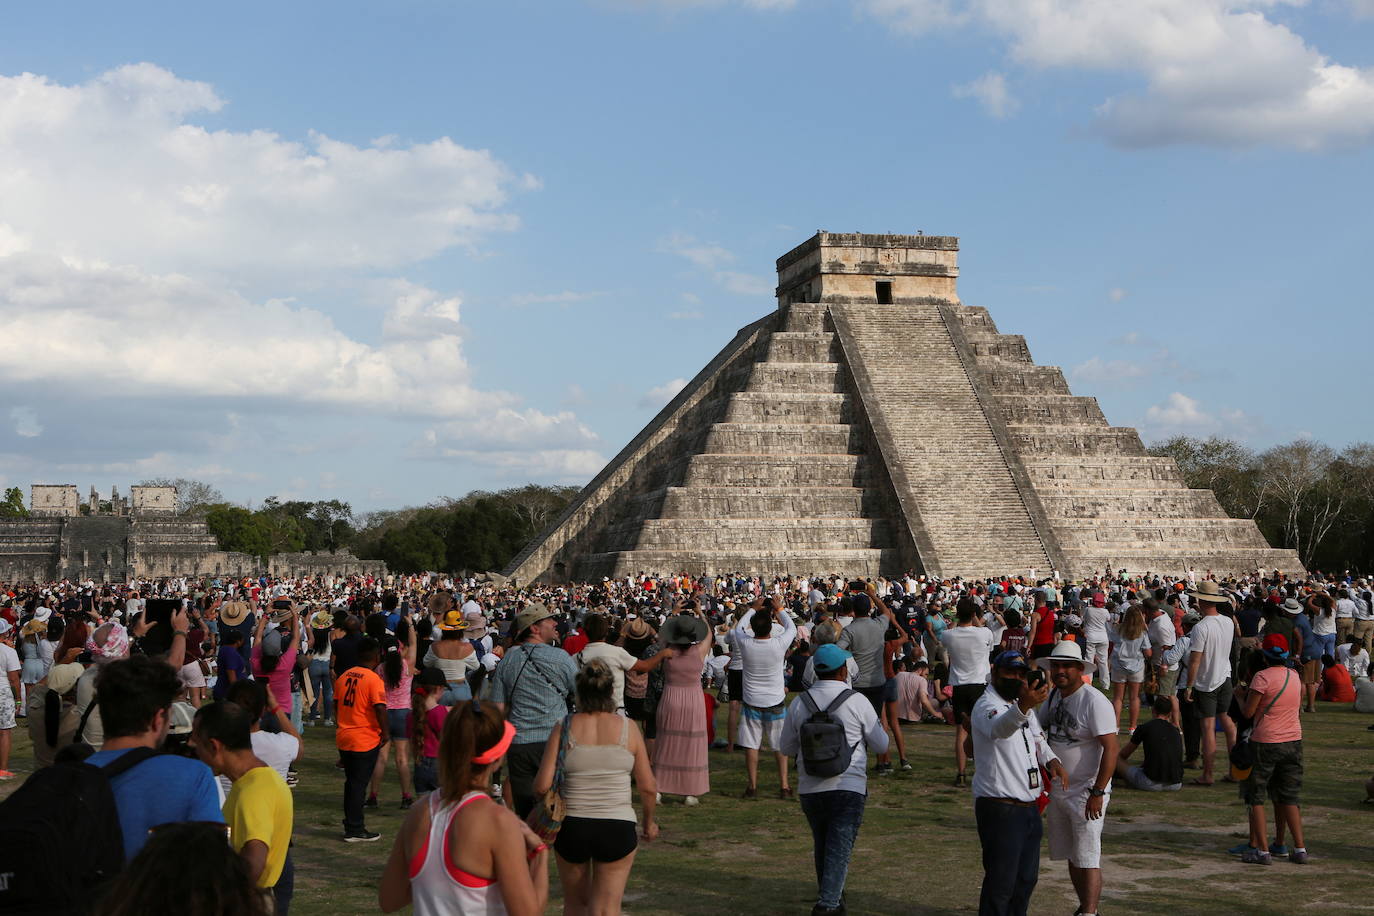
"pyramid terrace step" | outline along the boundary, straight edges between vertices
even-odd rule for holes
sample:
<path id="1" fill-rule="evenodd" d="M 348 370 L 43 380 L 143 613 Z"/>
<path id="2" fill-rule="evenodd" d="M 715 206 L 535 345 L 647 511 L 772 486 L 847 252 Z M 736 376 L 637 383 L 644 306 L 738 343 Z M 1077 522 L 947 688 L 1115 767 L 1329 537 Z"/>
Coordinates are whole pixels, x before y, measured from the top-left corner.
<path id="1" fill-rule="evenodd" d="M 1107 422 L 1095 398 L 1059 394 L 1041 395 L 1009 394 L 996 396 L 995 409 L 1008 425 L 1041 425 L 1106 426 Z"/>
<path id="2" fill-rule="evenodd" d="M 827 326 L 827 307 L 820 303 L 793 303 L 787 306 L 787 312 L 783 329 L 787 332 L 823 332 L 829 330 Z"/>
<path id="3" fill-rule="evenodd" d="M 775 549 L 813 550 L 830 549 L 857 549 L 893 546 L 891 527 L 885 520 L 812 517 L 787 518 L 718 519 L 663 518 L 646 520 L 640 529 L 633 549 L 691 550 L 696 549 L 745 551 L 759 544 L 766 544 Z"/>
<path id="4" fill-rule="evenodd" d="M 838 454 L 856 452 L 861 448 L 861 439 L 859 431 L 848 424 L 776 424 L 718 423 L 713 426 L 707 436 L 703 451 L 712 454 L 793 454 Z"/>
<path id="5" fill-rule="evenodd" d="M 789 332 L 775 332 L 770 338 L 766 361 L 785 363 L 828 363 L 838 361 L 841 356 L 837 339 L 833 333 Z"/>
<path id="6" fill-rule="evenodd" d="M 1128 455 L 1142 456 L 1146 452 L 1137 432 L 1133 428 L 1100 426 L 1053 427 L 1016 425 L 1008 427 L 1012 445 L 1021 455 L 1062 455 L 1081 456 Z"/>
<path id="7" fill-rule="evenodd" d="M 746 487 L 703 486 L 699 487 L 669 487 L 663 504 L 662 518 L 769 518 L 814 517 L 858 518 L 871 515 L 876 509 L 876 495 L 865 500 L 865 490 L 854 487 Z"/>
<path id="8" fill-rule="evenodd" d="M 754 365 L 746 388 L 750 391 L 825 392 L 839 392 L 843 390 L 841 366 L 833 363 L 805 363 L 763 362 Z"/>
<path id="9" fill-rule="evenodd" d="M 800 552 L 755 550 L 740 551 L 694 549 L 686 551 L 663 551 L 637 550 L 588 556 L 586 565 L 588 569 L 605 569 L 595 574 L 617 577 L 642 573 L 712 575 L 737 573 L 770 576 L 781 574 L 816 575 L 839 573 L 849 577 L 876 577 L 884 574 L 893 575 L 902 571 L 900 552 L 894 549 L 823 549 Z"/>
<path id="10" fill-rule="evenodd" d="M 1096 519 L 1175 518 L 1226 518 L 1225 512 L 1210 491 L 1181 489 L 1113 492 L 1084 492 L 1040 494 L 1042 502 L 1049 517 L 1067 520 Z"/>
<path id="11" fill-rule="evenodd" d="M 852 402 L 847 394 L 835 392 L 808 393 L 740 391 L 732 395 L 726 412 L 725 421 L 733 423 L 848 423 L 853 421 Z"/>
<path id="12" fill-rule="evenodd" d="M 862 486 L 867 482 L 868 466 L 864 456 L 847 454 L 817 455 L 696 454 L 688 459 L 684 482 L 687 486 L 710 485 L 743 486 L 832 486 L 843 485 Z"/>
<path id="13" fill-rule="evenodd" d="M 1007 393 L 1040 394 L 1071 394 L 1070 389 L 1059 368 L 1051 366 L 1013 366 L 1000 364 L 983 368 L 982 375 L 991 391 L 996 394 Z"/>
<path id="14" fill-rule="evenodd" d="M 1147 572 L 1181 574 L 1192 568 L 1203 574 L 1210 572 L 1219 575 L 1238 575 L 1251 573 L 1260 567 L 1270 570 L 1277 568 L 1290 573 L 1300 573 L 1293 551 L 1273 548 L 1230 548 L 1204 549 L 1181 549 L 1175 553 L 1149 549 L 1136 550 L 1116 549 L 1105 551 L 1070 551 L 1069 556 L 1070 575 L 1082 576 L 1097 572 L 1125 569 L 1129 575 L 1141 575 Z"/>

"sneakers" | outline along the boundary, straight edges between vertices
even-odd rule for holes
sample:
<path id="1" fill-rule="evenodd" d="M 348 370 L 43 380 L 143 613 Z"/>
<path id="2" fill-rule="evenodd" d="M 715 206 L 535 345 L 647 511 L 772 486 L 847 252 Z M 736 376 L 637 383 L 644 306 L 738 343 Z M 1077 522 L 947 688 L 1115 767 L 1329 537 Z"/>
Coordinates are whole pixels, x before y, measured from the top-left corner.
<path id="1" fill-rule="evenodd" d="M 344 842 L 349 843 L 374 842 L 380 839 L 380 833 L 364 829 L 364 830 L 354 833 L 345 833 L 343 838 Z"/>
<path id="2" fill-rule="evenodd" d="M 1290 854 L 1289 859 L 1292 864 L 1299 865 L 1304 865 L 1309 863 L 1309 855 L 1306 849 L 1295 849 Z"/>
<path id="3" fill-rule="evenodd" d="M 1247 850 L 1242 854 L 1241 861 L 1248 864 L 1256 864 L 1268 866 L 1272 865 L 1272 855 L 1266 850 L 1261 850 L 1252 848 Z"/>
<path id="4" fill-rule="evenodd" d="M 377 796 L 374 794 L 369 795 L 364 804 L 365 808 L 375 809 L 379 808 L 379 804 Z"/>
<path id="5" fill-rule="evenodd" d="M 16 774 L 14 772 L 7 770 L 0 770 L 0 780 L 9 780 L 15 778 Z"/>
<path id="6" fill-rule="evenodd" d="M 877 763 L 875 771 L 875 775 L 882 777 L 890 775 L 893 773 L 893 767 L 891 763 Z"/>
<path id="7" fill-rule="evenodd" d="M 1273 857 L 1282 858 L 1287 858 L 1290 854 L 1290 850 L 1288 846 L 1280 844 L 1274 843 L 1269 845 L 1269 852 Z"/>
<path id="8" fill-rule="evenodd" d="M 288 771 L 285 781 L 286 785 L 290 788 L 295 788 L 298 784 L 298 775 L 294 772 Z"/>
<path id="9" fill-rule="evenodd" d="M 901 771 L 906 772 L 912 772 L 913 768 L 907 760 L 904 758 L 900 760 L 899 767 Z"/>
<path id="10" fill-rule="evenodd" d="M 1231 847 L 1227 850 L 1228 854 L 1236 856 L 1242 856 L 1247 852 L 1255 849 L 1247 841 Z"/>
<path id="11" fill-rule="evenodd" d="M 407 810 L 414 804 L 414 798 L 411 796 L 403 796 L 399 807 L 402 810 Z"/>
<path id="12" fill-rule="evenodd" d="M 689 796 L 684 797 L 684 804 L 689 807 L 693 807 L 699 804 L 698 798 L 695 796 Z"/>
<path id="13" fill-rule="evenodd" d="M 954 787 L 964 787 L 968 784 L 966 776 L 964 773 L 958 773 L 955 778 L 953 784 Z"/>

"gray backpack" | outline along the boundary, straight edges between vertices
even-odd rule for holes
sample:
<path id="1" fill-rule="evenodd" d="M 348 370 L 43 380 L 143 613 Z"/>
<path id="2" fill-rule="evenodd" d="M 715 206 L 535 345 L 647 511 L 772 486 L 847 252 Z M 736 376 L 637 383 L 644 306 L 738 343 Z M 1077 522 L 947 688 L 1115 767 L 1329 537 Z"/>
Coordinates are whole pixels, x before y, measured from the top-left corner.
<path id="1" fill-rule="evenodd" d="M 842 691 L 823 711 L 816 704 L 809 691 L 803 692 L 800 697 L 811 715 L 800 727 L 800 756 L 805 765 L 807 774 L 814 777 L 829 778 L 839 776 L 849 768 L 853 753 L 859 744 L 847 744 L 844 724 L 833 717 L 833 713 L 857 692 L 851 688 Z"/>

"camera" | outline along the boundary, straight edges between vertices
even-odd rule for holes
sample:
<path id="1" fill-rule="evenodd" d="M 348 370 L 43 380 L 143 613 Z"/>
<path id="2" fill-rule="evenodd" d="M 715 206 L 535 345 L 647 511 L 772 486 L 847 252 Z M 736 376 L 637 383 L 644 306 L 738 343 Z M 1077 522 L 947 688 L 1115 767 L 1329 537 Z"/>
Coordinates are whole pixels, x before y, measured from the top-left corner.
<path id="1" fill-rule="evenodd" d="M 1038 689 L 1047 683 L 1047 678 L 1045 672 L 1038 668 L 1033 668 L 1027 674 L 1027 684 L 1032 689 Z"/>

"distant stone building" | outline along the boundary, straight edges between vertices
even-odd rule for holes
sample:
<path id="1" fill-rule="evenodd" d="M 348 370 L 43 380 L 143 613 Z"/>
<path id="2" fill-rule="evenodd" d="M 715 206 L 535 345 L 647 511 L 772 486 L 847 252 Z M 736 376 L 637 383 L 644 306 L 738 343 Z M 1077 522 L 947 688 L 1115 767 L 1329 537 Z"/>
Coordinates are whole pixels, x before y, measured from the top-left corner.
<path id="1" fill-rule="evenodd" d="M 778 259 L 777 309 L 744 328 L 571 503 L 559 519 L 527 546 L 504 572 L 520 581 L 586 579 L 638 573 L 842 573 L 871 576 L 913 570 L 940 577 L 1061 572 L 1074 578 L 1103 571 L 1248 573 L 1258 569 L 1303 570 L 1294 551 L 1271 549 L 1252 520 L 1228 518 L 1210 490 L 1187 489 L 1173 459 L 1149 456 L 1134 429 L 1108 425 L 1095 398 L 1072 395 L 1060 369 L 1034 365 L 1024 337 L 1000 333 L 985 308 L 961 305 L 956 293 L 958 240 L 954 237 L 820 233 Z"/>
<path id="2" fill-rule="evenodd" d="M 0 580 L 15 582 L 78 581 L 123 582 L 135 577 L 192 576 L 245 576 L 266 572 L 274 576 L 386 574 L 383 561 L 361 560 L 346 550 L 330 553 L 292 553 L 270 557 L 266 566 L 254 556 L 221 550 L 202 517 L 177 514 L 176 488 L 134 486 L 126 498 L 113 489 L 109 500 L 102 500 L 94 487 L 84 505 L 75 485 L 32 485 L 30 517 L 0 520 Z"/>

